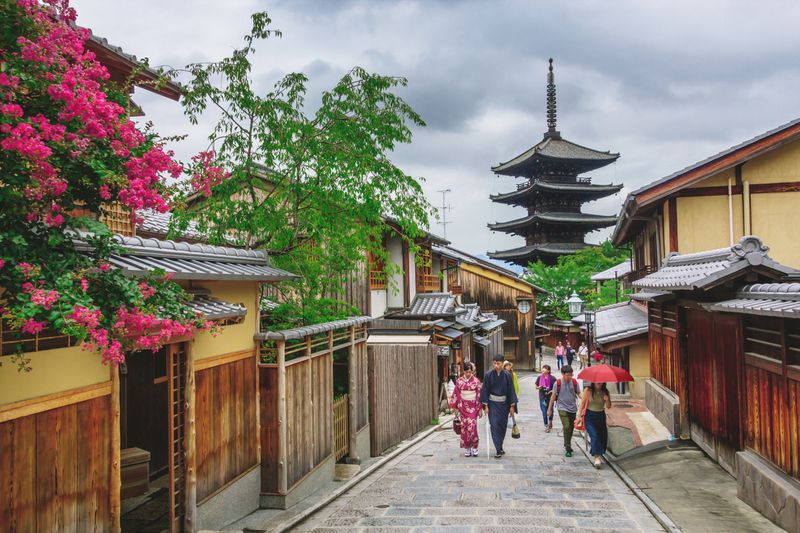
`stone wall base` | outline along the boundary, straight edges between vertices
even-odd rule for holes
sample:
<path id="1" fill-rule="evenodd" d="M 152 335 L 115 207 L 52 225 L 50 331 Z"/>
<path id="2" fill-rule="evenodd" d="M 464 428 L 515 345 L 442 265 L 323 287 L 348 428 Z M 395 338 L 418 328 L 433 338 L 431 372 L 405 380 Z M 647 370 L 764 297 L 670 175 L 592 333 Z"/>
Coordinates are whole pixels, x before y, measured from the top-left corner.
<path id="1" fill-rule="evenodd" d="M 645 402 L 646 406 L 657 419 L 675 436 L 681 436 L 680 415 L 680 402 L 678 396 L 652 377 L 645 381 Z"/>
<path id="2" fill-rule="evenodd" d="M 800 526 L 800 482 L 796 481 L 750 450 L 736 453 L 737 473 L 737 496 L 767 518 L 788 531 L 797 531 Z"/>
<path id="3" fill-rule="evenodd" d="M 218 492 L 199 505 L 197 509 L 197 525 L 199 530 L 221 530 L 227 525 L 256 510 L 259 506 L 259 496 L 261 481 L 261 469 L 260 464 L 255 467 L 230 483 Z"/>
<path id="4" fill-rule="evenodd" d="M 287 509 L 310 495 L 327 483 L 333 480 L 336 462 L 332 453 L 331 455 L 310 472 L 285 495 L 277 494 L 260 493 L 260 507 L 267 508 Z"/>

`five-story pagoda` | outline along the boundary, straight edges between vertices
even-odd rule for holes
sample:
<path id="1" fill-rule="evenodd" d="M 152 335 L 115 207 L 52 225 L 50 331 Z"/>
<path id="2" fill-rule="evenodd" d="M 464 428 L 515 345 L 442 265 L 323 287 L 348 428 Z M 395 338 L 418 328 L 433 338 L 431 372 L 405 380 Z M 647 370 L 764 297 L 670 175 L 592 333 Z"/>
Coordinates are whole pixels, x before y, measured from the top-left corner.
<path id="1" fill-rule="evenodd" d="M 593 150 L 563 139 L 556 129 L 556 91 L 553 70 L 553 61 L 551 58 L 547 80 L 547 120 L 548 130 L 540 142 L 515 158 L 492 168 L 496 174 L 527 179 L 518 185 L 515 191 L 490 196 L 491 201 L 526 207 L 528 215 L 511 221 L 488 224 L 491 230 L 519 235 L 525 238 L 525 246 L 487 254 L 492 258 L 524 266 L 539 259 L 548 264 L 555 263 L 558 256 L 575 253 L 579 249 L 589 246 L 584 240 L 586 233 L 616 224 L 617 217 L 581 213 L 583 203 L 616 194 L 623 186 L 611 184 L 605 185 L 591 184 L 591 178 L 577 176 L 615 162 L 619 154 Z"/>

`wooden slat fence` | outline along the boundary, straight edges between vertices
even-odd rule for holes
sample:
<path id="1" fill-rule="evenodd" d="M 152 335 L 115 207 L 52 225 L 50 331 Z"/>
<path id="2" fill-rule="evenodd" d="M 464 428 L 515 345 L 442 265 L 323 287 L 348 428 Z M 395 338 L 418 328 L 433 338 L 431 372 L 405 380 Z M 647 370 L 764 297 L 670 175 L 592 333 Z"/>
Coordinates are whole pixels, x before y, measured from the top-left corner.
<path id="1" fill-rule="evenodd" d="M 110 395 L 106 395 L 0 423 L 0 529 L 5 532 L 42 531 L 105 532 L 112 528 L 110 513 L 110 458 L 111 408 Z"/>
<path id="2" fill-rule="evenodd" d="M 372 456 L 378 456 L 387 449 L 430 425 L 431 420 L 438 415 L 437 396 L 437 374 L 435 350 L 434 345 L 372 345 L 368 347 L 369 363 L 369 415 L 371 450 Z"/>
<path id="3" fill-rule="evenodd" d="M 349 399 L 347 394 L 333 401 L 334 448 L 335 458 L 338 461 L 345 457 L 349 451 Z"/>
<path id="4" fill-rule="evenodd" d="M 255 353 L 251 349 L 247 357 L 228 363 L 208 367 L 196 372 L 196 398 L 197 428 L 196 443 L 197 465 L 197 499 L 201 502 L 258 463 L 257 402 L 257 366 Z"/>

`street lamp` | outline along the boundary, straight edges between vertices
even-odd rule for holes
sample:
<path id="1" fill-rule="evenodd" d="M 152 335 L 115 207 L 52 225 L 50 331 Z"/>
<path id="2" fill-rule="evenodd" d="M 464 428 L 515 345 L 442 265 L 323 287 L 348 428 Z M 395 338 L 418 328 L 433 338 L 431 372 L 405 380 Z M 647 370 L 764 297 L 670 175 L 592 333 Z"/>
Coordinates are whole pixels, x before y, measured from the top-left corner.
<path id="1" fill-rule="evenodd" d="M 569 299 L 568 298 L 566 302 L 568 305 L 569 314 L 573 317 L 575 317 L 582 313 L 583 305 L 583 300 L 578 296 L 576 292 L 573 292 Z"/>

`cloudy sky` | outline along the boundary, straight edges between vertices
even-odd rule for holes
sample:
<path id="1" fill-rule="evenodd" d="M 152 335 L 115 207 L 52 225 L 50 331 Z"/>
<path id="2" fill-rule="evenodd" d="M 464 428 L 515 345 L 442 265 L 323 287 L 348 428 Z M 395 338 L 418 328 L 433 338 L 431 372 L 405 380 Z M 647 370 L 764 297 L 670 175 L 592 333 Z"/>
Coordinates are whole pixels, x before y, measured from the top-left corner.
<path id="1" fill-rule="evenodd" d="M 220 59 L 241 43 L 253 11 L 267 10 L 284 37 L 259 44 L 255 60 L 254 81 L 265 90 L 286 73 L 300 71 L 311 77 L 309 105 L 314 106 L 319 94 L 355 65 L 383 74 L 408 77 L 409 86 L 401 93 L 428 124 L 415 132 L 414 143 L 397 150 L 393 159 L 411 175 L 422 178 L 431 203 L 442 205 L 440 190 L 450 188 L 447 236 L 457 247 L 476 254 L 522 245 L 522 239 L 488 231 L 486 223 L 523 216 L 522 209 L 491 204 L 488 194 L 513 190 L 514 179 L 495 177 L 489 167 L 512 158 L 540 140 L 545 128 L 545 80 L 548 56 L 555 58 L 559 129 L 565 138 L 598 149 L 622 153 L 618 163 L 590 174 L 596 183 L 625 183 L 621 194 L 584 206 L 586 212 L 615 214 L 629 191 L 800 115 L 800 35 L 795 24 L 800 18 L 800 3 L 792 1 L 548 1 L 292 1 L 73 0 L 80 24 L 155 65 L 183 66 L 191 62 Z M 163 135 L 188 134 L 187 140 L 173 147 L 183 161 L 207 146 L 208 123 L 191 126 L 177 103 L 141 91 L 134 97 Z M 588 236 L 594 243 L 610 235 L 608 230 Z M 442 226 L 433 223 L 432 231 L 442 234 Z"/>

